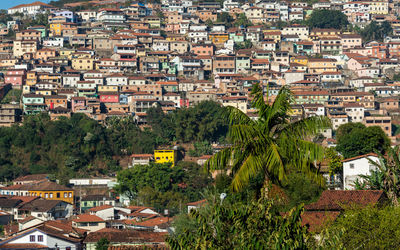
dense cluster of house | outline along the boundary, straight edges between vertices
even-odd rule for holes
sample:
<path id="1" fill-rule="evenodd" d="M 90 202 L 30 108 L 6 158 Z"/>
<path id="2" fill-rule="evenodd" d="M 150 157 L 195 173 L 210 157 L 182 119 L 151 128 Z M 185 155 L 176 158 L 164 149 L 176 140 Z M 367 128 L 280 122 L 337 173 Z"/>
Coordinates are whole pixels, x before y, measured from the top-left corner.
<path id="1" fill-rule="evenodd" d="M 292 118 L 319 115 L 329 116 L 333 128 L 322 131 L 325 146 L 335 145 L 332 134 L 340 125 L 350 122 L 360 122 L 368 126 L 380 126 L 393 141 L 397 140 L 392 128 L 400 109 L 399 104 L 400 82 L 388 80 L 400 73 L 400 21 L 396 19 L 400 9 L 398 2 L 389 0 L 351 1 L 339 0 L 321 1 L 311 5 L 301 1 L 258 0 L 253 3 L 225 0 L 223 4 L 207 1 L 195 3 L 190 0 L 162 0 L 160 4 L 133 2 L 127 5 L 125 0 L 94 0 L 86 2 L 70 3 L 59 8 L 40 2 L 19 5 L 7 10 L 14 19 L 0 25 L 0 66 L 1 74 L 0 99 L 12 89 L 22 90 L 21 98 L 0 105 L 0 125 L 9 125 L 21 121 L 23 115 L 47 112 L 52 119 L 80 112 L 98 121 L 103 121 L 110 117 L 133 117 L 138 124 L 146 124 L 146 113 L 149 108 L 159 105 L 165 113 L 194 105 L 205 100 L 214 100 L 224 106 L 236 107 L 256 119 L 250 104 L 249 92 L 255 83 L 260 83 L 271 96 L 276 96 L 282 86 L 287 86 L 292 90 L 294 97 L 291 113 Z M 70 188 L 51 181 L 42 174 L 15 179 L 13 184 L 0 188 L 0 224 L 5 225 L 5 240 L 0 243 L 0 248 L 26 249 L 43 247 L 67 249 L 95 249 L 96 242 L 105 237 L 114 245 L 144 245 L 152 247 L 164 247 L 164 235 L 169 231 L 170 219 L 148 207 L 130 206 L 127 197 L 113 195 L 110 191 L 115 183 L 114 179 L 72 179 Z M 394 33 L 381 41 L 364 41 L 359 34 L 333 29 L 311 29 L 298 23 L 308 18 L 316 9 L 335 9 L 345 14 L 351 24 L 364 27 L 373 20 L 378 23 L 389 21 Z M 304 221 L 320 221 L 327 216 L 334 218 L 340 213 L 336 201 L 366 202 L 360 195 L 373 204 L 381 202 L 383 194 L 379 192 L 326 191 L 318 202 L 307 207 Z M 368 159 L 377 160 L 377 155 L 369 154 L 345 160 L 340 188 L 353 189 L 355 179 L 362 174 L 369 174 L 372 169 Z M 151 155 L 132 155 L 132 165 L 147 164 L 151 161 L 176 163 L 174 150 L 160 150 Z M 237 26 L 219 22 L 222 12 L 229 14 L 233 20 L 244 17 L 253 24 Z M 34 18 L 48 14 L 48 25 L 24 27 L 25 18 Z M 196 208 L 206 201 L 188 204 L 188 208 Z M 201 165 L 210 156 L 202 156 L 198 161 Z M 322 211 L 329 206 L 333 207 L 329 215 Z M 288 24 L 278 29 L 277 22 Z M 71 11 L 78 6 L 84 6 L 78 11 Z M 10 32 L 15 33 L 15 38 L 10 38 Z"/>
<path id="2" fill-rule="evenodd" d="M 160 4 L 151 3 L 145 4 L 133 2 L 129 7 L 121 0 L 110 0 L 66 4 L 62 10 L 41 2 L 19 5 L 9 9 L 8 13 L 14 15 L 14 20 L 7 22 L 0 47 L 0 67 L 3 72 L 3 89 L 18 88 L 23 92 L 19 105 L 0 106 L 0 124 L 10 124 L 21 120 L 21 114 L 33 114 L 47 111 L 53 119 L 73 113 L 83 113 L 99 121 L 115 116 L 133 116 L 139 124 L 146 124 L 146 110 L 159 104 L 166 113 L 182 107 L 188 107 L 204 100 L 214 100 L 225 106 L 233 106 L 252 116 L 248 93 L 254 83 L 262 83 L 271 95 L 276 95 L 280 87 L 285 85 L 291 88 L 295 96 L 292 116 L 307 115 L 326 115 L 332 119 L 334 129 L 347 122 L 362 122 L 368 126 L 375 125 L 381 126 L 388 136 L 393 136 L 391 114 L 399 110 L 399 86 L 397 82 L 387 81 L 385 77 L 395 75 L 399 69 L 398 57 L 400 53 L 400 22 L 395 18 L 399 6 L 389 1 L 348 2 L 344 1 L 319 2 L 310 6 L 303 2 L 293 2 L 265 0 L 242 4 L 231 0 L 226 0 L 223 5 L 213 2 L 201 2 L 195 5 L 190 1 L 164 1 Z M 314 9 L 337 9 L 342 11 L 353 25 L 364 26 L 372 20 L 378 22 L 389 21 L 393 28 L 393 35 L 386 37 L 383 42 L 372 41 L 366 42 L 358 34 L 332 29 L 311 29 L 292 22 L 308 18 Z M 221 12 L 229 13 L 235 19 L 243 15 L 254 25 L 250 26 L 229 27 L 230 23 L 219 23 L 217 19 Z M 34 18 L 42 13 L 48 13 L 48 26 L 22 27 L 22 16 Z M 281 28 L 273 27 L 274 21 L 287 21 L 287 26 Z M 16 35 L 15 39 L 6 39 L 7 30 L 13 30 Z M 88 10 L 72 11 L 70 9 L 80 5 L 87 6 Z M 251 44 L 251 48 L 242 48 L 245 43 Z M 324 135 L 331 138 L 328 130 Z"/>
<path id="3" fill-rule="evenodd" d="M 162 215 L 150 207 L 132 206 L 112 192 L 112 188 L 115 184 L 115 179 L 109 178 L 79 179 L 71 179 L 68 187 L 49 180 L 47 174 L 38 174 L 20 177 L 14 180 L 11 185 L 0 187 L 0 225 L 4 227 L 3 239 L 0 243 L 0 249 L 35 249 L 39 248 L 60 249 L 96 249 L 97 242 L 103 238 L 107 238 L 111 244 L 117 246 L 121 245 L 125 246 L 159 248 L 163 250 L 165 237 L 170 231 L 170 226 L 173 218 L 166 214 Z M 188 204 L 189 209 L 196 208 L 196 205 Z"/>

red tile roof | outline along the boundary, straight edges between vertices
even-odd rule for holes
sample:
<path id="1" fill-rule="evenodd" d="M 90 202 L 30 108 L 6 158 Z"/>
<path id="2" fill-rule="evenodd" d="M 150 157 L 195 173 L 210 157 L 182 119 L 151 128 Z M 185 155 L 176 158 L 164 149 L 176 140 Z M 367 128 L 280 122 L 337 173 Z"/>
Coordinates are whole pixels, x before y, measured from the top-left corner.
<path id="1" fill-rule="evenodd" d="M 113 208 L 113 206 L 109 205 L 104 205 L 95 207 L 89 209 L 89 211 L 94 212 L 95 212 L 111 208 Z"/>
<path id="2" fill-rule="evenodd" d="M 369 153 L 367 154 L 361 155 L 350 158 L 349 158 L 342 160 L 342 162 L 346 162 L 359 159 L 372 156 L 377 157 L 378 157 L 378 155 L 374 153 Z"/>
<path id="3" fill-rule="evenodd" d="M 78 222 L 103 222 L 105 221 L 101 218 L 95 215 L 86 214 L 83 214 L 79 215 L 74 219 L 71 221 Z"/>
<path id="4" fill-rule="evenodd" d="M 340 212 L 336 211 L 304 211 L 302 215 L 301 214 L 302 221 L 302 225 L 304 226 L 308 226 L 310 231 L 314 232 L 319 231 L 328 223 L 333 222 L 339 216 Z"/>
<path id="5" fill-rule="evenodd" d="M 8 243 L 3 245 L 2 244 L 1 248 L 6 249 L 47 249 L 49 248 L 45 245 L 43 245 L 35 243 Z"/>
<path id="6" fill-rule="evenodd" d="M 93 232 L 89 234 L 84 241 L 84 243 L 89 243 L 98 242 L 102 238 L 107 238 L 110 242 L 121 243 L 131 243 L 129 244 L 138 243 L 142 243 L 140 244 L 149 243 L 164 243 L 164 239 L 167 233 L 159 233 L 150 231 L 138 230 L 121 230 L 118 232 Z"/>
<path id="7" fill-rule="evenodd" d="M 305 206 L 306 211 L 342 211 L 345 206 L 354 205 L 360 206 L 375 205 L 384 201 L 386 197 L 383 191 L 379 190 L 325 190 L 321 195 L 318 201 Z"/>
<path id="8" fill-rule="evenodd" d="M 159 217 L 150 219 L 140 222 L 134 222 L 133 224 L 138 226 L 149 227 L 153 227 L 164 224 L 170 221 L 170 218 L 166 217 Z"/>

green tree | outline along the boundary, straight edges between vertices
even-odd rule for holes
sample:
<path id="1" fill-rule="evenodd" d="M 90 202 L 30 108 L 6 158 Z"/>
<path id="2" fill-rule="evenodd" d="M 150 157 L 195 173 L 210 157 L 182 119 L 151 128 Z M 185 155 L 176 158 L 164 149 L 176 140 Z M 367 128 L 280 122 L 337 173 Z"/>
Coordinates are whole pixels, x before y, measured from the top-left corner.
<path id="1" fill-rule="evenodd" d="M 234 49 L 236 50 L 243 49 L 247 49 L 252 48 L 253 45 L 251 41 L 246 39 L 244 42 L 239 43 L 235 43 L 234 45 Z"/>
<path id="2" fill-rule="evenodd" d="M 356 207 L 347 209 L 344 214 L 340 217 L 320 235 L 320 241 L 319 249 L 400 249 L 400 220 L 394 219 L 400 217 L 400 208 L 398 207 L 387 206 L 381 207 L 375 206 L 363 208 Z"/>
<path id="3" fill-rule="evenodd" d="M 344 158 L 349 158 L 373 152 L 377 151 L 383 153 L 390 145 L 390 141 L 381 128 L 377 126 L 366 127 L 360 123 L 347 123 L 339 127 L 337 131 L 337 145 L 336 150 L 342 154 Z"/>
<path id="4" fill-rule="evenodd" d="M 166 208 L 171 210 L 171 213 L 178 213 L 182 208 L 182 204 L 191 201 L 195 201 L 201 199 L 201 191 L 207 187 L 211 182 L 209 175 L 203 171 L 202 167 L 194 163 L 186 162 L 179 162 L 175 167 L 171 168 L 169 164 L 161 164 L 151 163 L 148 165 L 137 165 L 131 168 L 120 171 L 117 175 L 117 179 L 118 185 L 114 188 L 118 193 L 126 195 L 135 203 L 142 205 L 155 207 L 159 212 Z"/>
<path id="5" fill-rule="evenodd" d="M 325 28 L 344 29 L 349 23 L 346 16 L 341 11 L 337 10 L 314 10 L 311 15 L 311 16 L 307 21 L 308 26 L 311 28 Z"/>
<path id="6" fill-rule="evenodd" d="M 234 21 L 232 16 L 227 12 L 220 12 L 219 14 L 218 12 L 217 18 L 217 22 L 223 23 L 227 26 L 229 27 L 231 26 L 233 21 Z"/>
<path id="7" fill-rule="evenodd" d="M 235 26 L 243 27 L 246 28 L 246 27 L 254 25 L 248 20 L 248 19 L 244 13 L 240 13 L 237 17 L 235 23 L 234 22 Z"/>
<path id="8" fill-rule="evenodd" d="M 364 29 L 360 30 L 360 33 L 363 38 L 364 41 L 371 41 L 375 40 L 379 41 L 383 41 L 384 37 L 388 35 L 392 34 L 393 30 L 390 23 L 387 21 L 385 21 L 381 24 L 379 24 L 375 21 L 373 21 L 367 25 Z"/>
<path id="9" fill-rule="evenodd" d="M 221 202 L 214 198 L 214 200 L 208 200 L 210 204 L 206 205 L 198 210 L 191 210 L 189 215 L 179 219 L 178 221 L 176 233 L 167 238 L 166 242 L 173 249 L 263 249 L 267 248 L 276 249 L 306 249 L 307 240 L 311 237 L 307 232 L 306 227 L 302 226 L 300 215 L 302 211 L 302 206 L 295 208 L 283 217 L 277 212 L 272 209 L 273 203 L 271 200 L 263 200 L 255 201 L 249 204 Z"/>
<path id="10" fill-rule="evenodd" d="M 234 176 L 232 183 L 232 188 L 237 191 L 242 189 L 249 182 L 250 178 L 262 173 L 266 179 L 279 182 L 286 180 L 286 176 L 289 170 L 296 169 L 306 174 L 323 186 L 323 178 L 317 172 L 313 164 L 317 160 L 322 160 L 324 153 L 323 147 L 312 142 L 306 139 L 316 135 L 320 129 L 329 127 L 331 122 L 325 117 L 321 117 L 317 116 L 301 119 L 295 122 L 290 122 L 289 115 L 290 105 L 293 101 L 293 96 L 289 89 L 284 87 L 280 90 L 273 103 L 269 105 L 269 96 L 264 101 L 264 96 L 261 88 L 257 83 L 252 90 L 252 107 L 256 109 L 259 118 L 255 121 L 238 109 L 231 107 L 229 109 L 229 121 L 230 123 L 228 137 L 231 144 L 232 145 L 220 151 L 207 161 L 205 165 L 207 169 L 213 170 L 230 168 Z"/>
<path id="11" fill-rule="evenodd" d="M 328 148 L 326 151 L 326 157 L 329 161 L 328 163 L 330 177 L 342 171 L 343 164 L 342 163 L 343 157 L 339 155 L 337 151 L 333 148 Z"/>
<path id="12" fill-rule="evenodd" d="M 283 189 L 287 196 L 289 201 L 285 208 L 291 209 L 302 204 L 307 204 L 316 201 L 324 189 L 320 187 L 320 186 L 310 180 L 305 174 L 298 172 L 293 172 L 288 175 L 288 180 L 283 184 Z"/>
<path id="13" fill-rule="evenodd" d="M 189 150 L 189 155 L 193 157 L 198 157 L 204 155 L 211 155 L 213 151 L 211 144 L 207 141 L 202 141 L 204 142 L 196 142 L 193 144 L 194 148 Z"/>
<path id="14" fill-rule="evenodd" d="M 364 180 L 371 189 L 378 188 L 384 190 L 388 197 L 391 201 L 394 206 L 399 206 L 400 188 L 400 146 L 393 147 L 395 148 L 388 147 L 386 156 L 380 154 L 378 163 L 369 159 L 370 164 L 375 165 L 376 169 L 372 176 L 369 177 L 365 176 L 361 176 Z M 376 178 L 370 178 L 374 176 Z"/>
<path id="15" fill-rule="evenodd" d="M 110 245 L 110 241 L 106 238 L 101 238 L 96 244 L 96 250 L 106 250 L 108 249 Z"/>

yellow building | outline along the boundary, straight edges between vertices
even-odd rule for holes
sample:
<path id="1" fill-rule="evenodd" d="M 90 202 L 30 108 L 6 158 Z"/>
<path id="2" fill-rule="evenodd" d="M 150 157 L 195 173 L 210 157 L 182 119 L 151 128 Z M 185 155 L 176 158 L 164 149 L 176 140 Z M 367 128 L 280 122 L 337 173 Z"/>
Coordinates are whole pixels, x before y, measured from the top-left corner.
<path id="1" fill-rule="evenodd" d="M 213 44 L 220 45 L 224 44 L 228 39 L 229 41 L 229 35 L 226 33 L 212 33 L 210 34 L 209 35 L 209 40 L 211 40 Z"/>
<path id="2" fill-rule="evenodd" d="M 309 58 L 308 61 L 307 68 L 308 66 L 309 73 L 316 74 L 320 74 L 324 72 L 336 72 L 337 70 L 337 65 L 336 67 L 337 62 L 336 59 L 324 58 Z"/>
<path id="3" fill-rule="evenodd" d="M 308 57 L 304 56 L 295 56 L 297 57 L 292 57 L 290 58 L 290 62 L 293 63 L 301 64 L 302 65 L 307 66 L 308 62 Z"/>
<path id="4" fill-rule="evenodd" d="M 61 82 L 61 75 L 59 74 L 53 73 L 55 74 L 47 73 L 40 73 L 38 76 L 38 81 L 41 82 L 59 83 Z"/>
<path id="5" fill-rule="evenodd" d="M 156 163 L 168 163 L 168 162 L 172 163 L 172 166 L 174 166 L 176 162 L 176 151 L 174 150 L 155 150 L 154 153 L 154 158 Z"/>
<path id="6" fill-rule="evenodd" d="M 301 105 L 292 105 L 288 113 L 289 116 L 294 117 L 298 117 L 303 115 L 303 109 Z"/>
<path id="7" fill-rule="evenodd" d="M 94 59 L 92 58 L 76 58 L 72 59 L 72 68 L 75 70 L 93 70 L 94 68 Z"/>
<path id="8" fill-rule="evenodd" d="M 38 196 L 48 200 L 61 200 L 71 204 L 75 203 L 74 202 L 74 190 L 64 186 L 58 184 L 54 182 L 46 181 L 47 182 L 43 182 L 33 185 L 29 188 L 28 193 L 29 196 Z"/>
<path id="9" fill-rule="evenodd" d="M 63 49 L 59 50 L 59 53 L 60 57 L 64 57 L 70 59 L 72 59 L 72 54 L 75 53 L 75 49 L 61 48 Z"/>
<path id="10" fill-rule="evenodd" d="M 27 71 L 26 84 L 26 85 L 31 86 L 36 84 L 37 82 L 37 76 L 36 72 L 32 71 L 28 72 Z"/>
<path id="11" fill-rule="evenodd" d="M 383 15 L 387 15 L 389 12 L 389 5 L 388 1 L 369 1 L 369 14 L 375 15 L 373 14 Z"/>
<path id="12" fill-rule="evenodd" d="M 63 27 L 62 23 L 51 23 L 50 26 L 50 36 L 61 36 L 62 32 L 62 27 Z"/>
<path id="13" fill-rule="evenodd" d="M 119 87 L 118 86 L 110 85 L 102 85 L 98 86 L 98 92 L 117 92 L 119 91 Z"/>

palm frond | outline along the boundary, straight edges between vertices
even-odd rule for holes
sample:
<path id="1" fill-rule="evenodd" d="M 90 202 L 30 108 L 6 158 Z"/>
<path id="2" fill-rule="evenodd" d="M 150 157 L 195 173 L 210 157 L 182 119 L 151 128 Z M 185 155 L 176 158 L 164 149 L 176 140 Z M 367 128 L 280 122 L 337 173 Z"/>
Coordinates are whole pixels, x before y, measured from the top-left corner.
<path id="1" fill-rule="evenodd" d="M 290 123 L 282 129 L 282 132 L 297 138 L 306 138 L 310 136 L 315 136 L 320 130 L 330 128 L 331 126 L 331 122 L 329 118 L 324 116 L 312 116 L 314 117 L 310 117 L 306 118 Z"/>
<path id="2" fill-rule="evenodd" d="M 235 174 L 234 178 L 233 178 L 231 186 L 234 191 L 238 191 L 243 189 L 242 188 L 248 184 L 250 179 L 258 174 L 264 168 L 265 164 L 265 160 L 260 156 L 257 156 L 252 154 L 248 156 L 239 169 Z"/>
<path id="3" fill-rule="evenodd" d="M 242 111 L 237 108 L 230 106 L 227 107 L 227 114 L 228 114 L 227 118 L 229 122 L 229 124 L 251 124 L 255 124 L 255 122 L 246 114 Z"/>
<path id="4" fill-rule="evenodd" d="M 226 147 L 228 148 L 225 148 L 215 154 L 205 162 L 204 166 L 207 171 L 211 171 L 224 169 L 228 167 L 230 163 L 232 157 L 233 149 L 235 148 L 231 147 Z"/>
<path id="5" fill-rule="evenodd" d="M 253 140 L 261 139 L 263 136 L 257 128 L 256 126 L 246 125 L 231 125 L 228 133 L 228 137 L 233 144 L 242 143 Z"/>

